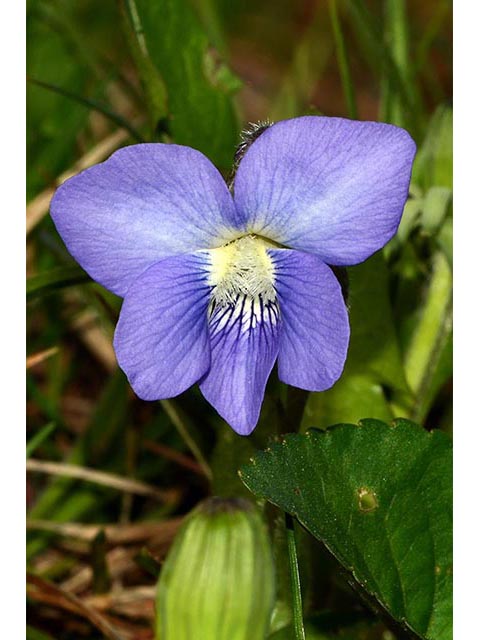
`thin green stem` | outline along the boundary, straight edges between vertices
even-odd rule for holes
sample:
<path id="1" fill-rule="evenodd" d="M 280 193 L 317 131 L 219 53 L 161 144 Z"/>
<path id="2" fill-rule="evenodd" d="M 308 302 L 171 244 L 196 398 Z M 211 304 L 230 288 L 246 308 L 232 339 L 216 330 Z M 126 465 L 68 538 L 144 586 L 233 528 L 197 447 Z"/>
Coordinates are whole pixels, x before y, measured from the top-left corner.
<path id="1" fill-rule="evenodd" d="M 358 118 L 358 113 L 356 103 L 354 86 L 350 71 L 344 38 L 338 14 L 336 0 L 329 0 L 329 4 L 330 16 L 334 38 L 341 80 L 347 106 L 349 116 L 353 119 Z"/>
<path id="2" fill-rule="evenodd" d="M 160 403 L 174 425 L 187 446 L 201 467 L 210 482 L 212 479 L 212 471 L 207 461 L 199 447 L 191 435 L 187 426 L 185 418 L 173 400 L 160 400 Z"/>
<path id="3" fill-rule="evenodd" d="M 300 579 L 297 555 L 295 537 L 294 522 L 293 517 L 289 514 L 285 512 L 285 523 L 290 573 L 291 580 L 292 606 L 294 634 L 295 640 L 306 640 L 305 632 L 303 622 L 303 612 Z"/>

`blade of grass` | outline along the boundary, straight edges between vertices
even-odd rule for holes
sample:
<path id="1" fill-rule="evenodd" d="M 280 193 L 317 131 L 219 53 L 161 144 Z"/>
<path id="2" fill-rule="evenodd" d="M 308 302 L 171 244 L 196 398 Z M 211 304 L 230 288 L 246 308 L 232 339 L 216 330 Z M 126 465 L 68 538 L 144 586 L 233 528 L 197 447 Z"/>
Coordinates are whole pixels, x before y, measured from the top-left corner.
<path id="1" fill-rule="evenodd" d="M 87 282 L 91 282 L 91 279 L 86 272 L 77 265 L 59 267 L 31 277 L 27 279 L 26 290 L 27 302 L 57 289 L 71 286 Z"/>
<path id="2" fill-rule="evenodd" d="M 63 88 L 47 82 L 42 81 L 32 77 L 26 79 L 33 84 L 58 94 L 66 98 L 74 101 L 82 105 L 86 108 L 91 109 L 100 113 L 118 126 L 126 130 L 131 136 L 135 140 L 140 143 L 146 142 L 145 140 L 136 129 L 121 115 L 111 110 L 109 106 L 92 99 L 80 96 L 75 93 Z"/>
<path id="3" fill-rule="evenodd" d="M 128 618 L 138 618 L 140 612 L 153 621 L 154 615 L 154 604 L 156 589 L 155 585 L 147 586 L 138 586 L 123 588 L 119 591 L 113 590 L 109 593 L 98 595 L 90 595 L 85 598 L 85 602 L 89 605 L 94 607 L 97 611 L 114 612 Z"/>
<path id="4" fill-rule="evenodd" d="M 51 399 L 36 381 L 33 376 L 28 375 L 26 379 L 27 387 L 27 393 L 30 400 L 38 406 L 49 422 L 54 422 L 59 426 L 63 428 L 65 427 L 63 420 L 58 407 L 52 403 Z"/>
<path id="5" fill-rule="evenodd" d="M 339 19 L 336 0 L 329 0 L 329 7 L 330 17 L 335 44 L 337 58 L 341 80 L 349 117 L 355 120 L 358 116 L 358 112 L 356 104 L 355 90 L 349 66 L 346 47 L 341 24 Z"/>
<path id="6" fill-rule="evenodd" d="M 79 438 L 67 458 L 67 462 L 71 464 L 100 466 L 102 460 L 111 458 L 112 448 L 124 426 L 128 407 L 127 383 L 122 372 L 118 370 L 111 377 L 97 404 L 96 410 L 85 433 Z M 89 519 L 100 518 L 104 502 L 90 485 L 79 487 L 73 495 L 72 490 L 75 480 L 71 478 L 61 477 L 54 477 L 49 485 L 38 498 L 29 513 L 29 517 L 39 519 L 47 518 L 57 521 L 64 521 L 80 519 L 88 513 Z M 46 537 L 39 535 L 29 541 L 27 548 L 28 558 L 32 557 L 44 548 Z M 57 424 L 62 419 L 58 416 Z"/>
<path id="7" fill-rule="evenodd" d="M 88 482 L 104 486 L 124 492 L 136 494 L 154 498 L 162 502 L 170 503 L 176 501 L 179 493 L 175 490 L 161 490 L 138 480 L 134 480 L 110 473 L 96 470 L 72 464 L 52 462 L 47 462 L 34 459 L 29 459 L 26 464 L 27 471 L 44 473 L 50 475 L 55 475 L 82 480 Z"/>
<path id="8" fill-rule="evenodd" d="M 26 449 L 26 458 L 28 459 L 43 442 L 48 439 L 55 429 L 57 425 L 53 422 L 50 422 L 41 429 L 31 438 L 27 444 Z"/>
<path id="9" fill-rule="evenodd" d="M 117 368 L 117 362 L 112 343 L 111 336 L 106 335 L 105 328 L 101 324 L 97 313 L 87 309 L 78 316 L 71 324 L 72 329 L 76 332 L 84 344 L 95 356 L 100 363 L 104 366 L 106 370 L 113 373 Z"/>
<path id="10" fill-rule="evenodd" d="M 160 133 L 168 133 L 168 97 L 165 83 L 152 61 L 148 50 L 143 29 L 134 0 L 117 0 L 118 10 L 120 15 L 122 28 L 134 63 L 137 68 L 149 114 L 153 139 Z"/>
<path id="11" fill-rule="evenodd" d="M 414 87 L 410 64 L 408 29 L 405 0 L 385 0 L 384 36 L 385 44 L 397 69 L 403 83 L 411 95 L 413 100 L 417 101 L 414 95 Z M 390 77 L 389 70 L 385 69 L 382 84 L 381 107 L 380 106 L 381 119 L 400 126 L 406 126 L 405 111 L 401 97 Z"/>
<path id="12" fill-rule="evenodd" d="M 61 523 L 44 520 L 27 519 L 27 529 L 42 531 L 65 537 L 91 542 L 102 529 L 105 533 L 110 544 L 119 545 L 138 543 L 154 538 L 157 543 L 162 540 L 171 541 L 183 520 L 183 516 L 179 517 L 171 518 L 163 522 L 143 522 L 131 524 L 95 524 L 89 525 L 71 522 Z"/>
<path id="13" fill-rule="evenodd" d="M 27 357 L 26 362 L 26 368 L 27 370 L 38 365 L 54 355 L 58 352 L 58 347 L 53 347 L 33 354 Z"/>
<path id="14" fill-rule="evenodd" d="M 330 59 L 332 51 L 332 44 L 329 38 L 319 36 L 325 32 L 323 8 L 319 4 L 308 25 L 296 44 L 289 67 L 285 74 L 278 92 L 273 101 L 267 118 L 274 121 L 296 117 L 299 112 L 310 113 L 316 113 L 314 93 L 318 78 L 322 76 Z"/>
<path id="15" fill-rule="evenodd" d="M 160 400 L 160 403 L 173 424 L 188 447 L 198 462 L 206 476 L 211 482 L 212 478 L 212 471 L 207 461 L 199 447 L 191 435 L 188 425 L 188 420 L 176 402 L 172 400 Z"/>
<path id="16" fill-rule="evenodd" d="M 446 21 L 450 20 L 449 24 L 451 25 L 451 12 L 452 8 L 450 0 L 446 0 L 442 3 L 438 3 L 436 10 L 427 24 L 416 49 L 414 69 L 415 73 L 420 76 L 425 85 L 425 89 L 428 93 L 432 102 L 438 104 L 446 100 L 451 100 L 451 97 L 440 77 L 438 73 L 432 73 L 429 64 L 431 61 L 430 52 L 441 29 Z M 442 49 L 445 50 L 445 43 L 438 41 Z"/>
<path id="17" fill-rule="evenodd" d="M 421 106 L 418 102 L 417 97 L 412 85 L 406 82 L 402 76 L 395 61 L 392 57 L 390 50 L 385 44 L 381 26 L 376 19 L 369 11 L 362 0 L 347 0 L 351 24 L 374 72 L 379 74 L 380 82 L 387 75 L 392 86 L 402 103 L 408 119 L 411 132 L 415 134 L 422 130 L 423 119 Z"/>
<path id="18" fill-rule="evenodd" d="M 205 476 L 204 468 L 197 462 L 190 457 L 167 446 L 161 443 L 150 440 L 145 440 L 143 443 L 144 448 L 178 464 L 183 467 L 203 477 Z"/>

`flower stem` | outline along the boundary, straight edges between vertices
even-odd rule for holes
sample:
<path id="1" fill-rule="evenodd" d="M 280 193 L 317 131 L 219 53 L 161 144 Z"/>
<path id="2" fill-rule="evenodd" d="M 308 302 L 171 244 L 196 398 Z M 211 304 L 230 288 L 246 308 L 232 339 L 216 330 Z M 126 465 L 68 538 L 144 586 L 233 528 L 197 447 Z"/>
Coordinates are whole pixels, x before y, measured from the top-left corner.
<path id="1" fill-rule="evenodd" d="M 293 517 L 289 514 L 285 512 L 285 523 L 290 573 L 291 581 L 292 604 L 294 635 L 295 640 L 306 640 L 303 622 L 302 600 L 300 580 L 296 546 L 295 537 L 294 522 Z"/>

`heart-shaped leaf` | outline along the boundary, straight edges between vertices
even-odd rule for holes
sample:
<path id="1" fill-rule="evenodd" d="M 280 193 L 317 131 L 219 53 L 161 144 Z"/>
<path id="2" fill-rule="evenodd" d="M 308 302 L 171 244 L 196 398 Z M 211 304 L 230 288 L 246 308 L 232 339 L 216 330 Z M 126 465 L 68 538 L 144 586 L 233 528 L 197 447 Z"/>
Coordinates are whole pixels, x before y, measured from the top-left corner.
<path id="1" fill-rule="evenodd" d="M 257 453 L 251 463 L 241 468 L 241 478 L 249 489 L 292 514 L 317 538 L 322 541 L 368 593 L 372 596 L 395 618 L 423 638 L 434 640 L 450 640 L 452 633 L 452 485 L 451 439 L 442 432 L 428 432 L 412 422 L 397 419 L 391 426 L 376 420 L 366 419 L 358 425 L 342 424 L 322 432 L 313 428 L 306 435 L 290 434 L 266 451 Z"/>

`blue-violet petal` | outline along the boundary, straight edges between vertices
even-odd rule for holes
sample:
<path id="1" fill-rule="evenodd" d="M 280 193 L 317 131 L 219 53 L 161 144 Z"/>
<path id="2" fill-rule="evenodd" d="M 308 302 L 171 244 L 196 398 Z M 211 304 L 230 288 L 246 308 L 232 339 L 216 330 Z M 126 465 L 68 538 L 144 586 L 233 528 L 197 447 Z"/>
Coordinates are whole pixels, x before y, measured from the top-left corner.
<path id="1" fill-rule="evenodd" d="M 233 238 L 236 221 L 235 207 L 227 187 L 220 173 L 204 155 L 192 148 L 171 144 L 149 143 L 129 146 L 118 150 L 106 161 L 84 171 L 65 182 L 57 191 L 51 203 L 51 214 L 57 228 L 71 254 L 92 277 L 114 293 L 123 296 L 133 281 L 147 268 L 164 257 L 219 246 Z"/>
<path id="2" fill-rule="evenodd" d="M 239 295 L 235 303 L 228 305 L 219 305 L 214 309 L 209 322 L 212 357 L 210 370 L 200 383 L 200 389 L 205 397 L 236 432 L 242 435 L 250 434 L 257 423 L 268 377 L 272 369 L 278 353 L 279 313 L 276 301 L 263 302 L 261 298 L 257 299 Z"/>
<path id="3" fill-rule="evenodd" d="M 345 362 L 350 334 L 347 310 L 343 298 L 340 285 L 332 270 L 315 255 L 289 250 L 271 250 L 276 277 L 276 286 L 281 313 L 282 323 L 279 346 L 278 365 L 279 378 L 287 384 L 311 391 L 320 391 L 330 388 L 341 375 Z"/>
<path id="4" fill-rule="evenodd" d="M 341 118 L 306 116 L 276 123 L 263 132 L 253 143 L 240 162 L 234 184 L 234 198 L 246 230 L 266 237 L 290 248 L 314 253 L 331 265 L 349 265 L 361 262 L 386 244 L 396 232 L 408 193 L 415 143 L 405 130 L 389 124 L 354 121 Z"/>
<path id="5" fill-rule="evenodd" d="M 190 255 L 176 256 L 164 259 L 148 269 L 132 284 L 125 297 L 114 337 L 114 346 L 119 364 L 126 374 L 131 385 L 139 397 L 145 400 L 153 400 L 173 397 L 186 390 L 203 376 L 210 366 L 210 350 L 207 319 L 210 289 L 208 282 L 208 255 L 205 251 Z"/>

